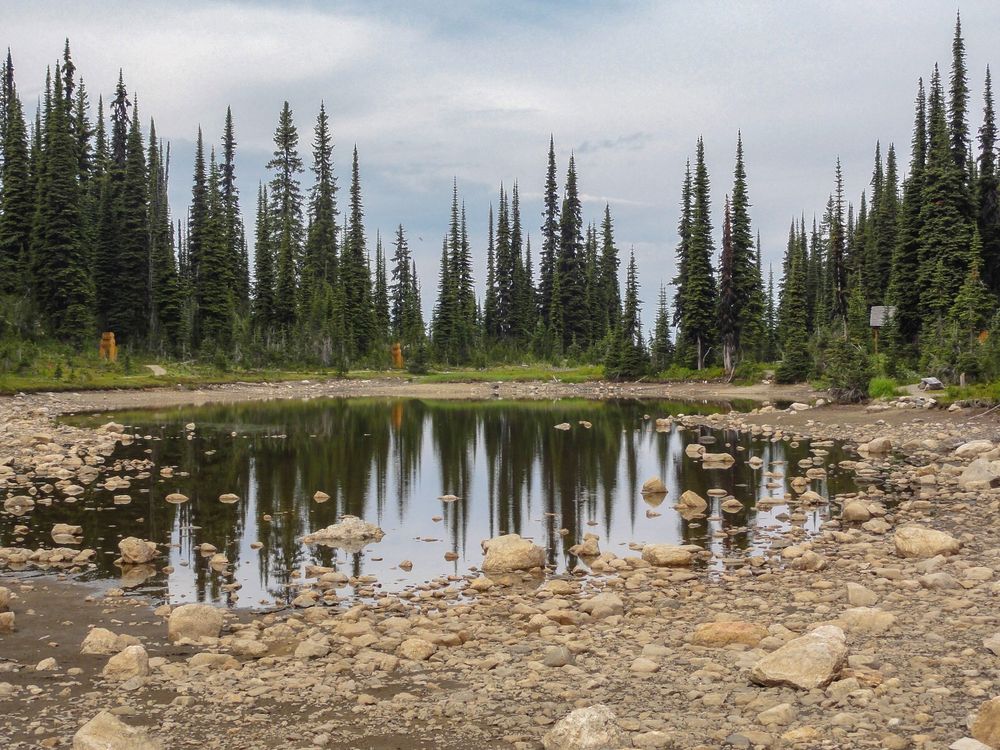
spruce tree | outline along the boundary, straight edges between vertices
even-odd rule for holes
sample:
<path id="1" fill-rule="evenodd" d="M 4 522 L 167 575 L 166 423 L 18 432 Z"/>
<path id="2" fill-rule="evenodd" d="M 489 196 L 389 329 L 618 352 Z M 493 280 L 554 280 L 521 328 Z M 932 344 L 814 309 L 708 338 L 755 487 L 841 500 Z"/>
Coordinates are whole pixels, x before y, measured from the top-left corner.
<path id="1" fill-rule="evenodd" d="M 684 274 L 678 290 L 678 298 L 682 306 L 677 312 L 680 322 L 679 338 L 685 345 L 684 353 L 690 358 L 686 364 L 702 369 L 705 365 L 710 349 L 714 344 L 716 329 L 717 294 L 712 262 L 714 251 L 710 211 L 709 178 L 705 159 L 703 139 L 699 138 L 697 144 L 695 170 L 691 193 L 691 214 L 688 247 L 686 258 L 681 264 Z"/>
<path id="2" fill-rule="evenodd" d="M 483 319 L 484 331 L 487 337 L 494 340 L 498 338 L 497 307 L 497 301 L 498 293 L 496 279 L 495 244 L 493 207 L 491 202 L 489 210 L 488 225 L 487 264 L 486 286 L 483 313 Z"/>
<path id="3" fill-rule="evenodd" d="M 589 343 L 589 321 L 585 301 L 585 279 L 582 210 L 578 189 L 575 159 L 571 154 L 563 201 L 560 214 L 560 238 L 556 269 L 558 277 L 558 303 L 561 316 L 559 331 L 564 348 L 568 348 L 574 345 L 584 349 Z"/>
<path id="4" fill-rule="evenodd" d="M 957 13 L 952 48 L 952 64 L 950 77 L 948 137 L 951 152 L 956 168 L 962 176 L 962 186 L 967 185 L 969 176 L 966 171 L 969 137 L 967 121 L 968 91 L 964 41 L 962 37 L 960 13 Z"/>
<path id="5" fill-rule="evenodd" d="M 998 192 L 997 157 L 996 159 L 997 133 L 990 70 L 987 66 L 984 89 L 984 112 L 983 123 L 979 131 L 979 139 L 978 178 L 976 188 L 978 229 L 981 237 L 982 247 L 983 277 L 988 287 L 996 294 L 1000 294 L 1000 196 Z"/>
<path id="6" fill-rule="evenodd" d="M 258 196 L 255 229 L 256 240 L 254 258 L 254 282 L 253 311 L 254 325 L 258 332 L 265 333 L 271 330 L 275 321 L 275 264 L 271 238 L 269 202 L 265 185 L 260 184 L 258 188 Z"/>
<path id="7" fill-rule="evenodd" d="M 614 239 L 612 218 L 609 204 L 606 203 L 604 215 L 601 226 L 601 236 L 598 280 L 599 294 L 598 300 L 600 332 L 610 331 L 616 326 L 621 310 L 621 297 L 618 277 L 620 262 L 618 250 Z"/>
<path id="8" fill-rule="evenodd" d="M 660 373 L 667 369 L 672 362 L 674 351 L 673 343 L 670 336 L 671 321 L 666 288 L 661 284 L 659 291 L 657 308 L 650 345 L 651 369 L 652 373 Z"/>
<path id="9" fill-rule="evenodd" d="M 13 69 L 9 53 L 5 72 L 10 82 L 5 83 L 6 103 L 3 149 L 3 161 L 0 167 L 0 181 L 3 187 L 0 197 L 0 293 L 9 294 L 23 292 L 27 287 L 30 245 L 34 210 L 34 192 L 31 178 L 27 136 L 21 103 L 13 84 Z"/>
<path id="10" fill-rule="evenodd" d="M 238 310 L 242 313 L 248 309 L 250 292 L 249 279 L 249 265 L 246 249 L 245 235 L 239 201 L 239 192 L 236 184 L 235 163 L 236 140 L 231 107 L 227 107 L 222 143 L 222 161 L 220 167 L 220 177 L 224 234 L 227 256 L 231 265 L 234 284 L 233 297 Z"/>
<path id="11" fill-rule="evenodd" d="M 634 252 L 630 254 L 621 319 L 611 342 L 605 361 L 605 373 L 608 378 L 615 380 L 634 380 L 645 373 L 648 365 L 639 315 L 638 283 Z"/>
<path id="12" fill-rule="evenodd" d="M 182 294 L 174 251 L 174 238 L 169 211 L 167 178 L 169 159 L 169 147 L 165 155 L 161 155 L 160 145 L 157 141 L 155 125 L 150 122 L 150 140 L 148 152 L 149 244 L 151 288 L 150 342 L 162 351 L 174 356 L 179 355 L 184 349 L 185 342 L 182 330 Z"/>
<path id="13" fill-rule="evenodd" d="M 380 234 L 377 233 L 376 244 L 376 259 L 373 295 L 376 341 L 386 341 L 390 333 L 390 314 L 385 257 Z"/>
<path id="14" fill-rule="evenodd" d="M 93 314 L 94 290 L 81 230 L 82 223 L 81 196 L 78 180 L 77 143 L 70 126 L 70 109 L 63 97 L 63 86 L 57 65 L 52 94 L 46 110 L 44 133 L 44 159 L 40 160 L 31 248 L 35 298 L 47 332 L 55 338 L 80 344 L 94 335 Z"/>
<path id="15" fill-rule="evenodd" d="M 731 374 L 735 368 L 737 339 L 737 318 L 739 311 L 738 295 L 734 278 L 734 253 L 732 231 L 732 220 L 729 197 L 727 194 L 724 203 L 724 212 L 721 254 L 719 268 L 718 330 L 722 351 L 723 365 L 727 374 Z"/>
<path id="16" fill-rule="evenodd" d="M 923 264 L 921 245 L 921 218 L 927 145 L 926 132 L 926 103 L 923 80 L 919 79 L 917 92 L 909 174 L 903 186 L 903 196 L 899 210 L 899 224 L 886 294 L 886 303 L 895 308 L 894 321 L 901 347 L 911 343 L 917 338 L 922 317 L 921 302 L 921 271 Z"/>
<path id="17" fill-rule="evenodd" d="M 827 268 L 829 296 L 833 318 L 846 321 L 847 314 L 848 278 L 848 260 L 846 256 L 846 228 L 844 214 L 843 178 L 840 160 L 838 156 L 835 171 L 835 192 L 827 211 L 826 221 L 829 233 L 827 247 Z"/>
<path id="18" fill-rule="evenodd" d="M 312 170 L 315 182 L 310 192 L 308 212 L 309 222 L 306 242 L 303 285 L 319 279 L 331 284 L 336 282 L 339 257 L 337 226 L 336 181 L 334 176 L 332 156 L 333 146 L 328 117 L 324 105 L 322 101 L 314 130 Z"/>
<path id="19" fill-rule="evenodd" d="M 111 104 L 111 135 L 109 141 L 105 172 L 101 181 L 94 256 L 94 276 L 97 294 L 97 319 L 103 331 L 111 331 L 121 336 L 127 335 L 125 331 L 116 331 L 115 327 L 122 321 L 121 306 L 117 305 L 117 295 L 111 292 L 126 276 L 122 269 L 119 245 L 125 219 L 124 214 L 123 196 L 128 148 L 128 133 L 131 120 L 128 110 L 132 106 L 120 72 L 114 98 Z"/>
<path id="20" fill-rule="evenodd" d="M 276 256 L 275 321 L 279 328 L 288 331 L 296 320 L 297 283 L 304 232 L 302 214 L 302 197 L 298 175 L 304 170 L 297 150 L 298 135 L 287 100 L 283 105 L 274 137 L 275 150 L 266 167 L 274 171 L 270 187 L 271 211 L 271 228 Z"/>
<path id="21" fill-rule="evenodd" d="M 949 310 L 949 319 L 958 329 L 962 336 L 968 339 L 976 337 L 983 331 L 987 329 L 997 309 L 997 299 L 987 288 L 980 278 L 980 252 L 973 252 L 969 268 L 962 285 L 959 289 Z M 976 231 L 972 241 L 973 251 L 981 250 L 981 239 Z"/>
<path id="22" fill-rule="evenodd" d="M 376 338 L 376 325 L 372 294 L 372 285 L 367 256 L 358 154 L 356 145 L 353 152 L 349 210 L 347 217 L 348 223 L 339 266 L 339 283 L 343 290 L 345 323 L 349 356 L 351 360 L 367 355 Z"/>
<path id="23" fill-rule="evenodd" d="M 952 153 L 939 74 L 935 67 L 929 100 L 927 165 L 923 177 L 923 191 L 920 218 L 920 245 L 921 249 L 919 282 L 923 290 L 921 304 L 926 322 L 939 321 L 947 312 L 962 283 L 969 262 L 970 226 L 963 213 L 963 174 L 956 164 Z"/>
<path id="24" fill-rule="evenodd" d="M 114 289 L 98 289 L 99 295 L 105 298 L 105 325 L 115 333 L 118 345 L 140 348 L 146 343 L 151 305 L 148 199 L 148 176 L 146 171 L 145 152 L 138 120 L 138 106 L 133 106 L 132 118 L 127 137 L 125 170 L 121 188 L 121 216 L 116 244 L 116 281 Z"/>
<path id="25" fill-rule="evenodd" d="M 739 355 L 753 353 L 761 334 L 763 310 L 762 303 L 762 288 L 749 212 L 750 205 L 741 134 L 738 134 L 737 148 L 731 205 L 732 281 L 732 308 L 727 314 L 732 315 L 732 367 Z"/>
<path id="26" fill-rule="evenodd" d="M 807 319 L 805 276 L 806 278 L 804 243 L 790 241 L 787 276 L 782 282 L 782 296 L 780 301 L 782 338 L 780 343 L 782 358 L 776 373 L 776 379 L 782 383 L 798 382 L 807 378 L 813 366 L 808 349 Z"/>
<path id="27" fill-rule="evenodd" d="M 206 219 L 201 240 L 201 254 L 195 291 L 195 300 L 198 316 L 198 325 L 195 344 L 205 354 L 227 351 L 232 343 L 233 323 L 236 310 L 236 300 L 234 296 L 234 275 L 237 270 L 230 265 L 231 257 L 226 236 L 226 214 L 223 194 L 222 177 L 213 147 L 210 152 L 209 167 L 207 178 L 208 196 L 206 211 Z"/>
<path id="28" fill-rule="evenodd" d="M 554 149 L 554 139 L 550 135 L 547 169 L 543 197 L 543 223 L 541 229 L 542 243 L 540 261 L 540 275 L 538 292 L 540 313 L 545 324 L 550 323 L 560 241 L 560 217 L 555 154 Z"/>

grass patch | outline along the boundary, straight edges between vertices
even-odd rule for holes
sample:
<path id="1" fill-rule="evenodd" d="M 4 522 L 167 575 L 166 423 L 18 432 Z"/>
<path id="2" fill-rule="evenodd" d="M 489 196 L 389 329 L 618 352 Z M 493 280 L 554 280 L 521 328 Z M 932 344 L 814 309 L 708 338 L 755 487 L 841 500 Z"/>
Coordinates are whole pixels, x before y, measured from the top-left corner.
<path id="1" fill-rule="evenodd" d="M 878 376 L 873 378 L 869 381 L 868 388 L 868 394 L 870 399 L 889 399 L 899 395 L 900 391 L 899 386 L 895 380 L 891 378 Z"/>
<path id="2" fill-rule="evenodd" d="M 940 404 L 947 405 L 959 401 L 973 401 L 988 404 L 1000 403 L 1000 380 L 989 383 L 980 383 L 968 385 L 963 387 L 954 385 L 946 387 L 944 391 L 931 391 L 927 394 L 937 399 Z"/>
<path id="3" fill-rule="evenodd" d="M 557 368 L 540 365 L 521 365 L 479 369 L 458 369 L 436 372 L 423 376 L 414 377 L 415 382 L 426 383 L 439 383 L 526 382 L 555 380 L 564 383 L 581 383 L 599 380 L 604 377 L 603 367 L 598 365 L 589 365 L 570 368 Z"/>
<path id="4" fill-rule="evenodd" d="M 664 381 L 668 382 L 679 381 L 703 381 L 718 380 L 725 377 L 725 371 L 723 367 L 707 367 L 700 370 L 688 368 L 678 365 L 672 365 L 668 369 L 650 378 L 655 381 Z"/>

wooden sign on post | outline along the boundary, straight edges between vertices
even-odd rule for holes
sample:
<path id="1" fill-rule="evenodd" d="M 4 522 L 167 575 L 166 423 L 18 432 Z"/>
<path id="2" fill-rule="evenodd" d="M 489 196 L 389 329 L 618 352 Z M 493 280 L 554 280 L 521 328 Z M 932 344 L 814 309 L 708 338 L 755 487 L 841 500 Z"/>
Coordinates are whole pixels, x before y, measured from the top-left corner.
<path id="1" fill-rule="evenodd" d="M 113 332 L 104 332 L 101 337 L 101 341 L 99 347 L 99 357 L 110 362 L 117 362 L 117 348 L 115 340 L 115 336 Z"/>

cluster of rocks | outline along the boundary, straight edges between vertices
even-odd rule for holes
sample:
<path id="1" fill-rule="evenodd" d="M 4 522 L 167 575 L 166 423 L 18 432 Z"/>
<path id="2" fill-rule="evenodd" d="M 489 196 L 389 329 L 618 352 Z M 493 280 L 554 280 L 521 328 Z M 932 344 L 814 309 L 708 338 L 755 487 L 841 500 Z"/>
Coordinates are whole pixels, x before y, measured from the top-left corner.
<path id="1" fill-rule="evenodd" d="M 482 570 L 444 578 L 410 592 L 322 607 L 324 587 L 342 584 L 347 576 L 335 570 L 312 568 L 312 583 L 291 610 L 250 617 L 199 604 L 157 608 L 158 635 L 143 640 L 129 633 L 135 602 L 111 597 L 102 606 L 121 613 L 115 630 L 93 628 L 79 645 L 81 667 L 66 658 L 0 668 L 0 739 L 10 727 L 12 747 L 75 745 L 76 749 L 246 746 L 341 747 L 382 733 L 405 738 L 427 733 L 436 746 L 565 750 L 585 748 L 810 748 L 871 747 L 924 750 L 1000 747 L 1000 698 L 995 697 L 1000 668 L 1000 624 L 995 603 L 1000 593 L 1000 454 L 995 423 L 963 425 L 908 413 L 908 422 L 824 425 L 825 410 L 810 410 L 806 426 L 783 427 L 780 411 L 678 418 L 678 424 L 732 427 L 772 440 L 845 438 L 858 447 L 860 460 L 844 461 L 844 469 L 881 483 L 828 499 L 808 488 L 825 473 L 819 465 L 793 467 L 789 497 L 775 499 L 800 513 L 827 504 L 839 510 L 811 536 L 794 517 L 773 549 L 732 552 L 723 571 L 704 572 L 691 567 L 702 551 L 690 545 L 644 544 L 621 556 L 600 549 L 596 537 L 582 540 L 592 577 L 546 577 L 545 552 L 530 540 L 510 534 L 485 541 Z M 122 565 L 149 565 L 158 555 L 155 543 L 127 538 L 119 546 Z M 710 503 L 695 493 L 682 493 L 677 504 L 695 516 L 704 515 Z M 3 474 L 11 490 L 28 471 L 30 449 Z M 0 588 L 0 619 L 14 594 Z M 117 434 L 113 425 L 93 440 Z"/>

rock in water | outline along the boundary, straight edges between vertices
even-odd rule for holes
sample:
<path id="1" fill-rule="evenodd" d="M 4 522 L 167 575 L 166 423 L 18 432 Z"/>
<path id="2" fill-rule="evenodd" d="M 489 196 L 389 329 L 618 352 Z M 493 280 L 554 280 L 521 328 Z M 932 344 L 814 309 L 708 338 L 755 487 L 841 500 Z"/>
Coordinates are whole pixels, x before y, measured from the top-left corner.
<path id="1" fill-rule="evenodd" d="M 482 566 L 484 571 L 499 572 L 510 572 L 520 570 L 529 570 L 533 568 L 544 567 L 545 561 L 545 554 L 543 549 L 529 540 L 521 538 L 518 534 L 509 534 L 496 537 L 481 543 L 485 553 L 485 559 Z"/>
<path id="2" fill-rule="evenodd" d="M 160 742 L 149 737 L 144 730 L 126 725 L 110 712 L 102 711 L 77 731 L 73 738 L 72 750 L 165 750 Z"/>
<path id="3" fill-rule="evenodd" d="M 368 523 L 355 516 L 345 515 L 339 522 L 305 536 L 302 541 L 306 544 L 318 544 L 343 549 L 351 553 L 360 552 L 363 547 L 372 542 L 380 542 L 384 536 L 383 530 L 376 525 Z"/>
<path id="4" fill-rule="evenodd" d="M 898 555 L 905 558 L 930 558 L 939 555 L 947 555 L 957 554 L 960 549 L 960 542 L 947 533 L 916 525 L 907 525 L 897 529 L 894 535 L 895 548 Z"/>
<path id="5" fill-rule="evenodd" d="M 807 690 L 828 685 L 839 672 L 847 657 L 847 648 L 844 632 L 838 626 L 824 625 L 805 635 L 790 641 L 778 649 L 760 659 L 751 669 L 751 681 L 766 686 L 787 686 Z"/>
<path id="6" fill-rule="evenodd" d="M 219 496 L 219 501 L 225 504 L 231 504 L 235 503 L 239 501 L 239 496 L 233 493 L 224 493 Z"/>
<path id="7" fill-rule="evenodd" d="M 658 567 L 683 567 L 691 564 L 694 558 L 690 551 L 677 545 L 665 544 L 646 544 L 642 550 L 642 559 L 652 565 Z"/>
<path id="8" fill-rule="evenodd" d="M 1000 697 L 994 697 L 980 705 L 972 724 L 971 731 L 973 738 L 993 748 L 1000 748 Z"/>
<path id="9" fill-rule="evenodd" d="M 627 735 L 618 727 L 615 714 L 606 705 L 599 704 L 575 710 L 558 722 L 543 738 L 543 747 L 547 750 L 617 750 L 630 744 Z"/>
<path id="10" fill-rule="evenodd" d="M 691 490 L 686 490 L 680 497 L 677 504 L 677 508 L 683 512 L 696 513 L 702 513 L 707 509 L 708 505 L 707 501 L 699 495 Z"/>
<path id="11" fill-rule="evenodd" d="M 641 489 L 641 494 L 645 495 L 650 494 L 664 494 L 668 491 L 666 486 L 660 477 L 652 477 L 644 482 Z"/>
<path id="12" fill-rule="evenodd" d="M 591 533 L 585 533 L 582 544 L 573 545 L 569 550 L 570 553 L 579 557 L 598 557 L 601 553 L 599 547 L 599 537 Z"/>
<path id="13" fill-rule="evenodd" d="M 134 537 L 127 537 L 119 542 L 118 546 L 121 553 L 121 561 L 126 564 L 142 564 L 150 562 L 158 556 L 158 554 L 155 543 Z"/>
<path id="14" fill-rule="evenodd" d="M 190 499 L 188 497 L 180 493 L 170 493 L 164 498 L 168 503 L 175 504 L 181 504 L 186 502 Z"/>
<path id="15" fill-rule="evenodd" d="M 197 640 L 203 638 L 218 638 L 222 629 L 224 617 L 222 610 L 203 604 L 187 604 L 178 607 L 171 612 L 168 622 L 168 641 L 174 642 L 184 639 Z"/>
<path id="16" fill-rule="evenodd" d="M 702 465 L 706 468 L 718 468 L 722 469 L 729 468 L 735 464 L 735 458 L 727 453 L 711 453 L 707 452 L 702 454 Z"/>

